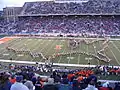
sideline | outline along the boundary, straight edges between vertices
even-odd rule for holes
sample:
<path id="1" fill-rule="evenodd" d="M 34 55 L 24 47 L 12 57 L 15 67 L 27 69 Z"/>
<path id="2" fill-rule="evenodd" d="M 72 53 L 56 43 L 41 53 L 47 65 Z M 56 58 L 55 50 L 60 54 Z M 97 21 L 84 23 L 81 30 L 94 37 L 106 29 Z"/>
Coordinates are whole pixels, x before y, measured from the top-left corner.
<path id="1" fill-rule="evenodd" d="M 64 67 L 68 66 L 69 68 L 69 66 L 72 67 L 95 67 L 97 65 L 91 65 L 77 64 L 71 64 L 57 63 L 53 63 L 53 65 L 62 66 L 66 66 Z M 0 59 L 0 62 L 12 63 L 25 64 L 36 64 L 36 62 L 31 61 L 22 61 L 10 60 L 6 60 Z M 45 62 L 37 62 L 39 64 L 45 64 Z M 120 67 L 120 66 L 115 66 L 113 67 L 118 67 L 116 68 Z M 106 65 L 102 65 L 100 66 L 104 66 Z M 111 65 L 110 67 L 112 67 Z"/>

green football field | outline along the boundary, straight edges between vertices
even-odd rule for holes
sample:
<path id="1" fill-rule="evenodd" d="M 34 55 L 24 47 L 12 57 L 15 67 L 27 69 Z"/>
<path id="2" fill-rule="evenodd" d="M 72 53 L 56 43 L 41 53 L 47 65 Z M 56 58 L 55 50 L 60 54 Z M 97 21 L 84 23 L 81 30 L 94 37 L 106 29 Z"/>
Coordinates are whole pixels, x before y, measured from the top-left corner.
<path id="1" fill-rule="evenodd" d="M 50 39 L 38 38 L 15 38 L 11 40 L 2 44 L 0 44 L 0 59 L 9 59 L 21 61 L 32 61 L 41 62 L 45 62 L 46 59 L 48 59 L 52 62 L 54 63 L 58 63 L 77 64 L 83 64 L 88 65 L 88 63 L 92 65 L 116 65 L 116 66 L 120 65 L 120 41 L 118 40 L 102 39 L 96 38 L 98 39 L 81 38 L 73 39 L 48 38 Z M 109 62 L 106 62 L 107 61 Z"/>

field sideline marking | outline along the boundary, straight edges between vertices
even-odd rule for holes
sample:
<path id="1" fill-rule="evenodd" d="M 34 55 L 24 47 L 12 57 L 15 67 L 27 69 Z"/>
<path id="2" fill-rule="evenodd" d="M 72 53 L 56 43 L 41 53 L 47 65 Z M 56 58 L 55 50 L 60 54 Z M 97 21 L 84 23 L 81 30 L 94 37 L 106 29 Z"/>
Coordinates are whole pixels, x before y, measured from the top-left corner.
<path id="1" fill-rule="evenodd" d="M 38 52 L 37 50 L 39 49 L 39 45 L 41 44 L 41 40 L 42 39 L 38 40 L 36 44 L 32 46 L 37 47 L 33 49 L 33 51 Z"/>
<path id="2" fill-rule="evenodd" d="M 110 42 L 112 43 L 114 47 L 119 51 L 117 52 L 120 52 L 119 48 L 112 42 L 114 41 Z M 118 60 L 119 64 L 120 66 L 120 62 Z"/>
<path id="3" fill-rule="evenodd" d="M 10 54 L 10 57 L 9 58 L 13 58 L 14 54 L 11 54 L 11 52 L 10 51 L 7 51 Z M 14 47 L 19 46 L 20 42 L 19 42 L 13 45 Z M 6 52 L 6 47 L 5 50 L 4 50 L 3 55 Z M 13 53 L 13 52 L 12 53 Z"/>
<path id="4" fill-rule="evenodd" d="M 112 42 L 114 41 L 111 42 L 116 49 L 120 52 L 119 48 Z"/>
<path id="5" fill-rule="evenodd" d="M 49 43 L 45 44 L 43 48 L 41 49 L 40 50 L 40 51 L 43 55 L 44 57 L 44 54 L 42 52 L 44 49 L 48 44 Z M 45 43 L 45 40 L 41 39 L 43 44 Z M 42 61 L 41 59 L 40 61 Z"/>
<path id="6" fill-rule="evenodd" d="M 116 57 L 114 53 L 110 48 L 108 44 L 108 47 L 110 51 L 114 57 L 117 63 L 120 65 L 120 63 Z"/>
<path id="7" fill-rule="evenodd" d="M 84 45 L 87 45 L 86 49 L 87 53 L 89 53 L 88 46 L 87 44 Z M 87 60 L 87 64 L 90 63 L 91 65 L 91 61 L 89 60 Z M 89 58 L 89 57 L 88 56 L 88 58 Z"/>
<path id="8" fill-rule="evenodd" d="M 35 51 L 36 53 L 36 49 L 35 48 L 37 44 L 38 46 L 38 42 L 39 42 L 37 38 L 36 40 L 38 41 L 34 41 L 36 42 L 31 45 L 33 46 L 28 48 L 32 50 L 29 50 L 34 53 Z M 31 61 L 37 60 L 36 59 L 36 57 L 31 57 Z M 29 39 L 26 40 L 30 42 L 29 44 L 33 43 L 32 42 L 32 40 L 29 41 Z M 30 53 L 29 56 L 27 56 L 29 59 Z M 28 44 L 28 46 L 29 46 L 29 45 Z"/>
<path id="9" fill-rule="evenodd" d="M 0 38 L 0 44 L 6 43 L 7 42 L 15 38 L 13 37 L 2 37 L 4 38 Z"/>
<path id="10" fill-rule="evenodd" d="M 100 51 L 102 47 L 103 47 L 102 44 L 100 44 L 100 41 L 97 42 L 99 43 Z M 99 61 L 99 65 L 100 65 L 100 61 L 98 60 Z M 107 54 L 104 52 L 104 54 Z M 102 43 L 102 42 L 101 42 Z"/>
<path id="11" fill-rule="evenodd" d="M 32 41 L 29 41 L 29 39 L 22 39 L 22 38 L 20 38 L 21 39 L 20 42 L 21 42 L 20 45 L 17 45 L 21 47 L 17 47 L 17 49 L 19 49 L 20 50 L 21 49 L 22 51 L 25 47 L 27 49 L 30 50 L 30 48 L 28 48 L 28 46 L 32 44 Z M 29 54 L 24 57 L 26 59 L 27 58 L 30 56 Z M 16 59 L 22 58 L 17 56 L 17 58 Z M 27 43 L 27 46 L 24 46 L 24 44 L 26 44 Z M 31 58 L 31 61 L 32 61 L 32 58 Z M 21 44 L 21 43 L 23 43 Z M 23 40 L 23 41 L 22 41 Z M 30 43 L 29 43 L 30 42 Z M 27 48 L 26 47 L 27 47 Z M 19 48 L 20 48 L 20 49 Z"/>
<path id="12" fill-rule="evenodd" d="M 42 49 L 40 49 L 40 52 L 43 54 L 44 57 L 44 53 L 42 51 L 49 45 L 49 42 L 47 42 L 47 44 L 44 45 L 44 47 Z M 43 41 L 42 42 L 43 44 L 45 43 L 45 40 L 44 39 L 42 39 Z M 42 60 L 40 60 L 41 62 Z M 43 42 L 44 42 L 44 43 Z"/>
<path id="13" fill-rule="evenodd" d="M 71 54 L 72 50 L 70 48 L 70 52 L 69 57 L 72 57 L 71 56 Z M 72 58 L 69 58 L 68 61 L 68 65 L 70 63 L 71 59 Z"/>
<path id="14" fill-rule="evenodd" d="M 120 46 L 120 41 L 118 41 L 118 42 Z"/>
<path id="15" fill-rule="evenodd" d="M 62 57 L 61 55 L 58 61 L 59 64 L 60 62 Z M 61 45 L 63 42 L 62 40 L 60 43 Z M 65 49 L 61 52 L 64 53 Z M 66 42 L 64 42 L 64 43 L 65 43 Z M 65 45 L 64 44 L 64 46 L 65 46 Z"/>
<path id="16" fill-rule="evenodd" d="M 0 52 L 2 49 L 2 54 L 1 52 L 2 56 L 0 57 L 4 58 L 3 54 L 5 53 L 9 53 L 10 54 L 6 49 L 6 45 L 7 47 L 9 43 L 9 41 L 5 43 L 4 42 L 5 46 L 1 46 L 4 48 L 0 49 Z M 11 42 L 10 43 L 13 41 L 11 40 L 10 39 Z M 14 40 L 16 40 L 15 37 Z"/>
<path id="17" fill-rule="evenodd" d="M 67 66 L 80 67 L 96 67 L 96 65 L 89 65 L 91 66 L 84 64 L 69 64 L 57 63 L 53 63 L 53 65 L 63 66 Z M 0 59 L 0 62 L 15 63 L 17 63 L 21 64 L 19 63 L 24 64 L 35 64 L 36 66 L 36 62 L 31 61 L 33 62 L 29 61 L 22 61 L 10 60 L 6 60 Z M 40 62 L 37 63 L 41 64 L 45 64 L 46 63 Z M 116 68 L 120 67 L 120 66 L 115 66 L 113 67 L 118 67 Z M 103 66 L 104 66 L 104 65 L 103 64 Z M 112 66 L 111 65 L 111 67 L 112 67 Z"/>
<path id="18" fill-rule="evenodd" d="M 81 59 L 79 58 L 81 58 L 79 53 L 78 59 L 78 64 L 79 64 Z M 79 51 L 80 53 L 81 47 L 81 41 L 79 47 Z"/>
<path id="19" fill-rule="evenodd" d="M 33 43 L 32 40 L 33 39 L 26 39 L 28 43 L 27 46 L 28 51 L 29 50 L 31 51 L 29 52 L 34 51 L 33 47 L 35 47 L 36 46 L 38 42 Z M 36 59 L 32 58 L 30 54 L 29 53 L 27 56 L 28 59 L 30 56 L 31 60 L 32 61 Z M 28 46 L 30 45 L 32 44 L 32 47 L 30 47 Z M 29 49 L 31 49 L 32 48 L 32 50 Z M 25 44 L 26 44 L 26 43 L 25 42 Z M 26 46 L 25 45 L 25 47 L 26 47 Z"/>
<path id="20" fill-rule="evenodd" d="M 20 47 L 17 47 L 17 49 L 19 49 L 20 50 L 21 49 L 22 51 L 25 48 L 24 45 L 25 43 L 29 42 L 28 40 L 25 40 L 23 39 L 24 41 L 22 41 L 20 40 L 20 42 L 25 42 L 22 44 L 20 43 L 20 45 L 17 45 L 17 46 L 20 46 Z M 16 59 L 22 58 L 17 56 Z M 27 49 L 29 48 L 27 47 Z M 14 54 L 12 56 L 14 56 Z M 29 45 L 30 43 L 28 45 Z M 27 57 L 29 57 L 27 56 Z M 26 59 L 26 57 L 25 58 Z M 16 45 L 15 46 L 16 46 Z M 23 46 L 23 47 L 22 46 Z M 22 48 L 21 47 L 22 47 Z M 20 49 L 19 48 L 20 48 Z M 32 60 L 31 61 L 32 61 Z"/>
<path id="21" fill-rule="evenodd" d="M 29 49 L 33 49 L 29 51 L 32 51 L 33 53 L 37 51 L 36 50 L 35 48 L 37 44 L 38 46 L 38 42 L 39 42 L 37 38 L 37 41 L 34 43 L 33 43 L 31 48 Z M 35 57 L 31 57 L 31 61 L 32 61 L 36 59 Z M 29 39 L 26 40 L 29 41 Z M 31 40 L 30 42 L 32 42 Z"/>
<path id="22" fill-rule="evenodd" d="M 6 46 L 8 46 L 10 44 L 8 42 L 4 43 L 5 45 L 5 46 L 1 46 L 4 48 L 0 49 L 1 52 L 2 49 L 2 53 L 0 54 L 3 54 L 9 51 L 6 50 Z M 15 40 L 16 40 L 16 39 L 15 38 Z M 11 39 L 11 41 L 12 41 L 12 40 Z M 11 43 L 11 42 L 10 41 L 10 43 Z M 2 55 L 2 57 L 3 57 L 3 56 Z"/>
<path id="23" fill-rule="evenodd" d="M 41 50 L 41 54 L 43 50 L 48 46 L 50 42 L 48 43 L 47 41 L 47 45 L 46 43 L 42 49 Z M 45 44 L 45 41 L 44 42 Z"/>
<path id="24" fill-rule="evenodd" d="M 44 40 L 39 39 L 38 38 L 35 44 L 35 45 L 32 46 L 36 47 L 38 47 L 33 49 L 33 54 L 34 52 L 39 53 L 39 51 L 36 50 L 38 50 L 40 46 L 39 46 L 41 43 L 42 42 L 43 44 Z M 37 57 L 33 57 L 33 59 L 31 56 L 32 61 L 37 60 L 35 58 Z M 38 57 L 36 58 L 39 58 L 40 62 L 42 60 Z M 32 41 L 32 40 L 33 39 L 29 40 Z M 40 53 L 41 53 L 42 52 L 40 52 Z"/>
<path id="25" fill-rule="evenodd" d="M 50 49 L 47 49 L 46 54 L 47 55 L 54 45 L 55 45 L 58 40 L 55 40 L 54 43 L 52 39 L 52 43 L 53 42 L 50 46 L 52 46 L 48 48 Z M 50 40 L 50 42 L 51 42 L 51 41 Z"/>
<path id="26" fill-rule="evenodd" d="M 42 45 L 39 45 L 42 44 L 43 45 L 45 41 L 46 40 L 40 39 L 39 38 L 39 42 L 40 44 L 39 44 L 38 49 L 41 51 L 39 52 L 43 54 L 42 51 L 46 46 L 47 44 L 44 45 L 44 48 L 40 49 L 39 47 Z M 42 61 L 42 59 L 39 60 Z"/>
<path id="27" fill-rule="evenodd" d="M 32 52 L 33 51 L 34 53 L 35 48 L 39 41 L 37 40 L 33 40 L 35 41 L 30 48 Z M 31 41 L 30 41 L 31 43 L 33 42 Z M 27 39 L 27 41 L 28 41 L 28 40 Z"/>
<path id="28" fill-rule="evenodd" d="M 94 49 L 94 51 L 96 56 L 97 55 L 97 50 L 96 49 L 97 47 L 94 45 L 94 43 L 92 45 Z M 97 60 L 97 64 L 100 65 L 100 61 L 99 60 Z M 95 47 L 94 47 L 95 46 Z M 96 47 L 96 48 L 95 48 Z"/>
<path id="29" fill-rule="evenodd" d="M 36 64 L 36 62 L 30 61 L 22 61 L 10 60 L 6 60 L 0 59 L 0 62 L 4 62 L 13 63 L 19 63 L 23 64 L 21 63 L 28 64 Z M 76 64 L 69 64 L 57 63 L 53 63 L 53 65 L 64 66 L 68 66 L 81 67 L 89 67 L 89 65 Z M 37 62 L 40 64 L 45 64 L 45 62 Z M 90 65 L 90 67 L 95 67 L 97 65 Z M 117 67 L 117 66 L 116 65 L 116 67 Z"/>

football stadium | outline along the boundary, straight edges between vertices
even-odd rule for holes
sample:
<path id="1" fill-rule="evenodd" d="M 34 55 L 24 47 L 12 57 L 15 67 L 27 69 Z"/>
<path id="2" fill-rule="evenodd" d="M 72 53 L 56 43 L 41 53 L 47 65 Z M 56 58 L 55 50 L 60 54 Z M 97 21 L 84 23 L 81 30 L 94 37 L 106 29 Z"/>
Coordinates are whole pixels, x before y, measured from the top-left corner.
<path id="1" fill-rule="evenodd" d="M 22 90 L 120 90 L 120 82 L 119 84 L 120 76 L 120 29 L 120 0 L 55 0 L 51 1 L 41 1 L 25 2 L 22 7 L 4 7 L 2 11 L 0 11 L 0 90 L 21 90 L 21 86 L 25 88 Z M 21 83 L 21 80 L 23 84 L 16 89 L 16 82 L 18 82 L 17 84 Z M 28 82 L 31 86 L 31 89 L 28 85 Z M 10 85 L 7 84 L 10 82 Z"/>

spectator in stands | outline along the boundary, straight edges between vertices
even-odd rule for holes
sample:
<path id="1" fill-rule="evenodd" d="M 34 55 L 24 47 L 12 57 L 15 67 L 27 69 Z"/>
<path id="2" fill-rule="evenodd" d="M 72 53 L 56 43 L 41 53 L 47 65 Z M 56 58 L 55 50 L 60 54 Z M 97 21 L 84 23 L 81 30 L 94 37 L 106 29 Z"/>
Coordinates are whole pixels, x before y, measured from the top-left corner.
<path id="1" fill-rule="evenodd" d="M 102 87 L 99 88 L 99 90 L 112 90 L 111 86 L 110 88 L 109 86 L 109 82 L 105 82 Z"/>
<path id="2" fill-rule="evenodd" d="M 77 80 L 73 80 L 72 90 L 82 90 L 82 89 Z"/>
<path id="3" fill-rule="evenodd" d="M 88 83 L 89 83 L 87 88 L 83 89 L 86 90 L 98 90 L 95 86 L 97 82 L 97 78 L 94 76 L 90 76 L 88 79 Z"/>
<path id="4" fill-rule="evenodd" d="M 120 83 L 115 83 L 115 86 L 114 90 L 120 90 Z"/>
<path id="5" fill-rule="evenodd" d="M 102 85 L 100 81 L 98 81 L 96 85 L 96 86 L 98 89 L 99 90 L 100 87 L 102 87 Z"/>
<path id="6" fill-rule="evenodd" d="M 12 75 L 10 79 L 10 81 L 13 85 L 16 81 L 15 75 Z"/>
<path id="7" fill-rule="evenodd" d="M 68 84 L 69 82 L 68 77 L 67 79 L 67 74 L 65 72 L 62 76 L 62 78 L 61 83 L 64 84 Z"/>
<path id="8" fill-rule="evenodd" d="M 75 70 L 69 70 L 67 69 L 67 71 L 65 71 L 60 69 L 60 70 L 55 70 L 55 72 L 53 72 L 53 74 L 51 76 L 52 78 L 44 79 L 45 78 L 37 77 L 37 75 L 32 72 L 32 73 L 25 73 L 28 72 L 30 70 L 30 71 L 36 70 L 36 69 L 33 69 L 34 67 L 31 68 L 31 66 L 27 66 L 26 65 L 24 66 L 24 65 L 22 65 L 20 66 L 18 65 L 18 66 L 16 64 L 15 69 L 17 71 L 19 70 L 19 72 L 14 73 L 14 75 L 12 75 L 12 73 L 9 75 L 9 73 L 7 74 L 7 73 L 2 73 L 0 74 L 0 90 L 24 90 L 25 89 L 25 90 L 28 90 L 29 89 L 29 90 L 33 90 L 33 85 L 32 82 L 31 82 L 33 80 L 34 83 L 36 83 L 34 84 L 35 85 L 35 90 L 42 90 L 43 89 L 43 90 L 48 90 L 49 89 L 49 90 L 112 90 L 112 88 L 110 87 L 109 83 L 107 82 L 103 84 L 103 86 L 101 86 L 101 82 L 97 83 L 97 79 L 95 75 L 93 75 L 94 72 L 93 72 L 94 68 L 91 68 L 89 67 L 89 68 L 84 68 L 84 69 L 81 69 L 79 70 L 79 69 L 75 69 Z M 114 69 L 116 71 L 119 70 L 119 68 L 113 67 L 111 68 L 111 67 L 106 67 L 107 70 L 106 71 L 107 71 L 107 73 L 112 71 L 111 70 L 113 70 Z M 23 79 L 23 76 L 24 76 L 25 79 L 29 77 L 30 80 L 31 80 L 31 81 L 27 81 L 24 84 L 21 83 Z M 120 89 L 120 83 L 117 83 L 115 84 L 115 88 L 114 88 L 115 90 L 119 90 Z M 58 82 L 54 82 L 54 81 L 59 81 L 59 79 L 58 78 L 55 78 L 57 76 L 61 78 L 62 75 L 62 79 L 60 80 L 61 82 L 58 83 Z M 13 77 L 13 80 L 10 79 L 10 81 L 9 80 L 8 78 L 11 75 Z M 18 75 L 16 78 L 16 82 L 15 82 L 14 75 Z M 89 72 L 90 76 L 86 77 L 86 75 Z M 32 80 L 30 79 L 30 77 L 33 77 L 35 80 L 32 79 Z M 15 83 L 12 85 L 12 87 L 11 87 L 11 83 L 10 82 Z M 79 76 L 83 75 L 84 77 L 81 78 L 81 77 L 79 77 Z M 98 67 L 97 65 L 98 68 L 97 69 L 100 69 L 101 66 Z M 90 74 L 90 72 L 92 71 L 92 73 Z M 23 76 L 19 76 L 19 75 L 23 75 Z M 16 88 L 20 88 L 20 89 L 16 89 Z M 25 76 L 28 75 L 28 77 Z M 57 80 L 54 80 L 54 79 L 57 79 Z M 80 78 L 78 79 L 78 77 Z M 95 85 L 97 86 L 95 87 Z M 10 87 L 12 88 L 10 89 Z M 61 74 L 60 74 L 61 71 Z M 27 70 L 29 70 L 27 71 Z M 83 72 L 85 72 L 83 73 Z M 101 74 L 101 73 L 99 72 Z M 54 79 L 53 78 L 54 77 Z M 37 78 L 37 80 L 36 79 Z M 45 82 L 46 81 L 46 83 Z M 27 85 L 25 86 L 25 85 Z M 28 86 L 26 87 L 26 86 Z M 98 87 L 96 88 L 96 87 Z M 37 71 L 38 71 L 38 70 Z M 103 70 L 104 71 L 104 70 Z M 26 71 L 26 72 L 25 71 Z M 36 71 L 35 71 L 36 72 Z M 63 72 L 64 72 L 64 73 Z M 97 73 L 98 74 L 98 73 Z M 116 74 L 115 74 L 116 75 Z M 97 85 L 96 85 L 97 84 Z M 28 88 L 27 88 L 28 87 Z M 22 89 L 23 88 L 23 89 Z M 98 88 L 98 89 L 97 89 Z"/>
<path id="9" fill-rule="evenodd" d="M 42 81 L 40 77 L 38 77 L 35 85 L 35 90 L 42 90 L 43 86 L 43 85 Z"/>
<path id="10" fill-rule="evenodd" d="M 33 76 L 31 80 L 34 86 L 35 86 L 35 84 L 37 80 L 35 76 Z"/>
<path id="11" fill-rule="evenodd" d="M 82 5 L 80 1 L 80 3 L 76 2 L 64 3 L 56 3 L 52 1 L 48 2 L 39 2 L 25 3 L 24 7 L 25 6 L 26 6 L 24 10 L 23 8 L 22 15 L 40 14 L 79 14 L 84 13 L 84 14 L 88 13 L 101 14 L 118 13 L 120 12 L 119 7 L 119 0 L 115 0 L 113 1 L 109 0 L 101 1 L 94 0 L 90 0 L 87 2 L 83 2 Z"/>
<path id="12" fill-rule="evenodd" d="M 72 86 L 71 86 L 67 84 L 59 84 L 58 86 L 59 90 L 72 90 Z"/>
<path id="13" fill-rule="evenodd" d="M 0 76 L 0 90 L 10 90 L 12 84 L 9 80 L 10 75 L 9 77 L 9 75 L 5 73 L 1 73 Z"/>
<path id="14" fill-rule="evenodd" d="M 29 90 L 34 90 L 34 86 L 32 82 L 33 81 L 28 80 L 23 84 L 27 86 Z"/>
<path id="15" fill-rule="evenodd" d="M 54 86 L 54 79 L 52 78 L 48 78 L 48 80 L 44 86 L 43 85 L 43 90 L 58 90 L 58 88 L 55 84 Z"/>
<path id="16" fill-rule="evenodd" d="M 54 78 L 54 83 L 60 83 L 61 81 L 61 77 L 58 72 L 54 71 L 52 75 L 49 77 Z"/>
<path id="17" fill-rule="evenodd" d="M 26 86 L 22 83 L 23 77 L 24 76 L 19 75 L 21 76 L 17 76 L 16 79 L 16 83 L 15 83 L 11 86 L 10 90 L 29 90 L 27 86 Z"/>
<path id="18" fill-rule="evenodd" d="M 64 34 L 70 33 L 74 34 L 79 33 L 87 34 L 87 36 L 90 36 L 91 34 L 95 35 L 96 34 L 101 35 L 105 34 L 109 35 L 113 34 L 111 35 L 116 35 L 120 34 L 119 29 L 120 28 L 119 25 L 120 19 L 119 17 L 115 17 L 113 18 L 112 16 L 108 17 L 101 16 L 101 17 L 94 18 L 93 16 L 84 16 L 86 17 L 76 16 L 78 17 L 74 16 L 69 17 L 67 16 L 60 16 L 60 17 L 56 19 L 55 17 L 41 17 L 43 18 L 38 17 L 34 18 L 35 17 L 26 18 L 22 19 L 17 22 L 16 23 L 14 26 L 11 25 L 11 27 L 17 26 L 13 29 L 15 30 L 14 32 L 10 30 L 8 30 L 14 33 L 19 33 L 23 34 L 22 33 L 26 34 L 31 33 L 66 33 Z M 22 23 L 24 24 L 21 24 Z"/>

